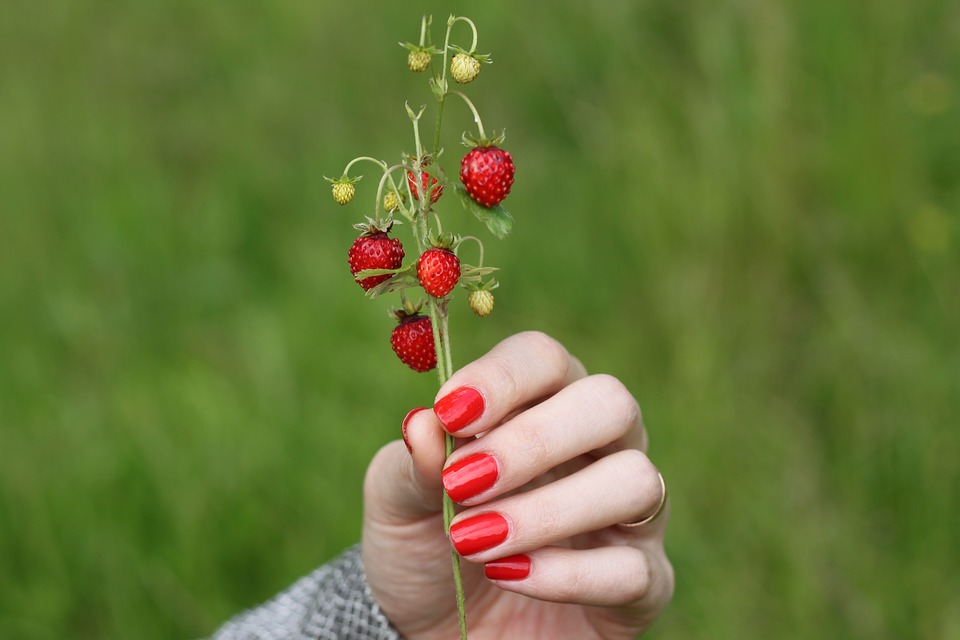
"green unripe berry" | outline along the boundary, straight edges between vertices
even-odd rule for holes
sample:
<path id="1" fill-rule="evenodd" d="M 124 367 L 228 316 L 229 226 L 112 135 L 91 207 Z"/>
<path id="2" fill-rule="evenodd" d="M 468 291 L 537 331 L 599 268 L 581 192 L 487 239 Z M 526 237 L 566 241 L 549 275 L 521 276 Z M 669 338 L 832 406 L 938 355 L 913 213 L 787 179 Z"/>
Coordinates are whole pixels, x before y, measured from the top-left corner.
<path id="1" fill-rule="evenodd" d="M 332 183 L 332 194 L 335 201 L 342 205 L 348 204 L 354 197 L 356 189 L 353 183 L 349 182 L 338 182 L 340 181 Z"/>
<path id="2" fill-rule="evenodd" d="M 451 74 L 455 81 L 460 84 L 467 84 L 473 81 L 477 76 L 480 70 L 480 62 L 474 57 L 468 54 L 460 52 L 456 54 L 451 61 Z"/>
<path id="3" fill-rule="evenodd" d="M 490 314 L 494 307 L 494 297 L 492 292 L 488 290 L 477 290 L 470 293 L 468 299 L 468 303 L 471 309 L 480 317 L 484 317 Z"/>
<path id="4" fill-rule="evenodd" d="M 426 70 L 430 64 L 431 58 L 430 52 L 420 49 L 414 49 L 409 52 L 407 62 L 409 69 L 413 72 L 421 72 Z"/>

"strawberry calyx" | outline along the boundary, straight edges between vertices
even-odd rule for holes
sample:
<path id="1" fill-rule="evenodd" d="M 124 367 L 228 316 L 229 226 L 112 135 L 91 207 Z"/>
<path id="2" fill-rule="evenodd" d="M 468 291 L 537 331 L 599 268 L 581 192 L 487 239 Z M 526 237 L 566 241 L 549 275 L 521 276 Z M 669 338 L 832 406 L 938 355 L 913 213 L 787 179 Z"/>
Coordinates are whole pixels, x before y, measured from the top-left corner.
<path id="1" fill-rule="evenodd" d="M 474 51 L 476 50 L 467 50 L 455 44 L 450 44 L 449 49 L 454 51 L 471 57 L 484 64 L 492 64 L 493 62 L 491 54 L 479 54 Z"/>
<path id="2" fill-rule="evenodd" d="M 504 143 L 506 138 L 505 134 L 505 130 L 498 132 L 494 131 L 492 137 L 488 138 L 484 136 L 475 137 L 465 131 L 461 137 L 461 143 L 466 147 L 470 149 L 479 148 L 500 147 Z"/>
<path id="3" fill-rule="evenodd" d="M 362 232 L 362 235 L 369 236 L 381 233 L 389 233 L 394 225 L 403 224 L 398 220 L 393 220 L 392 213 L 383 219 L 377 219 L 369 217 L 363 222 L 354 224 L 353 228 Z"/>

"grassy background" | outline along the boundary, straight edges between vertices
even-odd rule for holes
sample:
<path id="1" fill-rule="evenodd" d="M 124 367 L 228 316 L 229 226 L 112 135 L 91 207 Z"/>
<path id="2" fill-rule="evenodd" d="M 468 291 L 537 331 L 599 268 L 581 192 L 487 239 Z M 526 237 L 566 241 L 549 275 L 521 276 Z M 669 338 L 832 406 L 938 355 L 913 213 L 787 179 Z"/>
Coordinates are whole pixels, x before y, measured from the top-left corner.
<path id="1" fill-rule="evenodd" d="M 455 8 L 474 18 L 495 61 L 469 89 L 490 128 L 507 128 L 519 179 L 507 203 L 518 221 L 512 238 L 487 243 L 488 262 L 503 267 L 497 312 L 483 323 L 457 308 L 453 327 L 455 359 L 463 364 L 515 330 L 538 327 L 563 340 L 594 371 L 612 372 L 637 392 L 652 435 L 652 454 L 670 482 L 674 515 L 667 544 L 678 574 L 676 600 L 651 633 L 652 638 L 960 638 L 960 103 L 960 5 L 946 0 L 806 1 L 552 2 L 549 8 L 497 1 Z M 370 167 L 352 208 L 333 205 L 323 174 L 334 175 L 356 154 L 394 159 L 413 146 L 402 102 L 428 103 L 424 79 L 407 74 L 397 41 L 416 39 L 421 11 L 446 18 L 450 3 L 208 2 L 6 2 L 0 14 L 0 638 L 177 638 L 201 636 L 240 609 L 266 598 L 358 538 L 361 477 L 372 453 L 396 434 L 406 409 L 431 400 L 436 379 L 408 372 L 389 351 L 385 304 L 369 304 L 348 277 L 345 254 L 376 182 Z M 445 114 L 448 173 L 469 114 L 456 104 Z M 461 233 L 479 230 L 450 199 L 444 214 Z"/>

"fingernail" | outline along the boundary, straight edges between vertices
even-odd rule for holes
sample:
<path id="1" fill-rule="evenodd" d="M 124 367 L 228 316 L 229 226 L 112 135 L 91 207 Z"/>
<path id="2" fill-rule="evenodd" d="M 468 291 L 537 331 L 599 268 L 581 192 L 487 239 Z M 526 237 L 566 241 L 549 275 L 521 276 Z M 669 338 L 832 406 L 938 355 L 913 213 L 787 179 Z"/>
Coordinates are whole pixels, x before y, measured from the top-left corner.
<path id="1" fill-rule="evenodd" d="M 457 552 L 463 556 L 469 556 L 494 547 L 500 544 L 506 539 L 509 529 L 507 521 L 503 516 L 495 512 L 490 512 L 460 521 L 451 526 L 450 531 L 451 540 Z"/>
<path id="2" fill-rule="evenodd" d="M 449 433 L 453 433 L 459 431 L 477 420 L 483 413 L 485 406 L 483 397 L 478 390 L 472 387 L 460 387 L 440 399 L 434 406 L 434 411 Z"/>
<path id="3" fill-rule="evenodd" d="M 407 430 L 408 424 L 412 417 L 419 412 L 425 410 L 427 407 L 419 407 L 411 410 L 404 418 L 402 424 L 402 439 L 409 453 L 413 453 L 412 447 L 409 442 Z"/>
<path id="4" fill-rule="evenodd" d="M 518 554 L 489 562 L 484 565 L 484 571 L 487 578 L 493 580 L 520 580 L 525 578 L 530 574 L 531 562 L 529 556 L 522 554 Z"/>
<path id="5" fill-rule="evenodd" d="M 454 502 L 462 502 L 490 488 L 498 480 L 499 468 L 497 460 L 491 455 L 483 453 L 477 453 L 466 457 L 450 466 L 442 472 L 442 482 L 447 493 Z"/>

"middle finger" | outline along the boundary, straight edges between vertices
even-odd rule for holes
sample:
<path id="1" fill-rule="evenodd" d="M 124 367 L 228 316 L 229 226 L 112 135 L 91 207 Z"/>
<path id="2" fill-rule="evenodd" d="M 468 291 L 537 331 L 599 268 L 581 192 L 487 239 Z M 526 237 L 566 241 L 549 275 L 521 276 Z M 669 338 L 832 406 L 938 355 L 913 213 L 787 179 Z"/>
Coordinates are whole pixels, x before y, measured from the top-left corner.
<path id="1" fill-rule="evenodd" d="M 637 401 L 616 378 L 605 375 L 595 375 L 575 381 L 547 400 L 519 414 L 507 422 L 457 450 L 446 464 L 442 477 L 445 490 L 456 503 L 475 505 L 522 486 L 553 468 L 576 457 L 602 448 L 607 452 L 641 444 L 644 440 L 642 418 Z"/>

